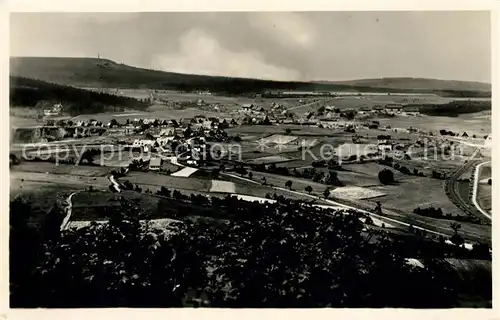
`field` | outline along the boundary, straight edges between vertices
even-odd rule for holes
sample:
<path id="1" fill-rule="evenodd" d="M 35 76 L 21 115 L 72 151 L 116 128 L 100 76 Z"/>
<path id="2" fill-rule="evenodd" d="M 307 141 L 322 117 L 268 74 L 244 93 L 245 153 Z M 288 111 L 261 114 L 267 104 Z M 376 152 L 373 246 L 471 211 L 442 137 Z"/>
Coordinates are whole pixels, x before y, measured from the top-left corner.
<path id="1" fill-rule="evenodd" d="M 491 164 L 486 164 L 482 166 L 481 167 L 479 173 L 478 179 L 481 181 L 487 180 L 488 179 L 492 177 L 492 169 Z"/>
<path id="2" fill-rule="evenodd" d="M 463 215 L 464 213 L 451 202 L 444 191 L 443 186 L 443 181 L 435 179 L 429 178 L 414 177 L 413 179 L 408 179 L 403 183 L 399 183 L 395 185 L 391 185 L 378 187 L 374 187 L 374 189 L 387 194 L 387 195 L 377 199 L 386 207 L 394 210 L 408 213 L 413 211 L 416 207 L 427 207 L 431 206 L 443 208 L 442 209 L 444 213 L 450 213 L 456 215 Z"/>
<path id="3" fill-rule="evenodd" d="M 377 191 L 386 194 L 373 200 L 382 202 L 383 206 L 398 212 L 409 213 L 418 207 L 426 207 L 430 206 L 441 207 L 444 213 L 465 214 L 451 202 L 444 191 L 443 186 L 443 181 L 426 177 L 420 177 L 405 175 L 394 169 L 390 169 L 394 173 L 396 184 L 392 185 L 382 185 L 379 181 L 378 176 L 378 172 L 387 167 L 374 163 L 366 163 L 362 164 L 351 164 L 342 166 L 349 172 L 342 171 L 338 171 L 339 180 L 348 186 L 371 186 L 371 190 Z"/>
<path id="4" fill-rule="evenodd" d="M 457 117 L 439 117 L 433 116 L 405 117 L 399 116 L 392 118 L 378 119 L 381 125 L 389 125 L 394 128 L 407 128 L 409 127 L 418 128 L 425 131 L 430 131 L 436 133 L 442 129 L 460 133 L 466 132 L 471 137 L 475 134 L 480 137 L 491 133 L 491 120 L 484 117 L 482 113 L 463 115 Z"/>
<path id="5" fill-rule="evenodd" d="M 283 125 L 243 125 L 238 127 L 232 128 L 225 130 L 228 134 L 228 135 L 233 136 L 238 134 L 242 135 L 246 135 L 279 134 L 284 135 L 287 128 L 291 130 L 291 136 L 315 137 L 334 136 L 338 136 L 335 134 L 342 131 L 334 131 L 330 129 L 324 128 L 320 128 L 316 126 L 301 125 L 295 124 L 285 124 Z"/>
<path id="6" fill-rule="evenodd" d="M 385 195 L 385 193 L 373 189 L 354 186 L 347 186 L 345 187 L 340 187 L 336 188 L 331 191 L 331 195 L 338 198 L 355 199 L 355 200 L 362 199 L 377 198 L 381 197 Z"/>
<path id="7" fill-rule="evenodd" d="M 79 166 L 62 164 L 56 165 L 54 163 L 44 162 L 22 162 L 21 164 L 17 165 L 12 170 L 22 172 L 43 173 L 47 173 L 55 175 L 68 175 L 90 177 L 104 177 L 111 172 L 109 168 L 98 166 L 91 166 L 83 165 Z"/>
<path id="8" fill-rule="evenodd" d="M 188 177 L 195 173 L 198 170 L 194 168 L 185 167 L 187 168 L 183 168 L 178 171 L 173 173 L 172 176 L 181 177 Z"/>
<path id="9" fill-rule="evenodd" d="M 130 191 L 124 191 L 119 195 L 108 192 L 81 192 L 76 194 L 73 198 L 73 208 L 70 222 L 83 221 L 106 220 L 109 218 L 107 209 L 111 206 L 120 206 L 119 199 L 122 196 L 133 202 L 136 207 L 140 209 L 143 215 L 138 218 L 149 219 L 162 219 L 170 217 L 175 213 L 181 213 L 190 215 L 209 210 L 201 207 L 193 207 L 187 204 L 174 199 L 168 199 L 147 194 Z"/>
<path id="10" fill-rule="evenodd" d="M 287 144 L 297 140 L 298 137 L 295 136 L 285 135 L 276 134 L 259 140 L 259 142 L 266 145 L 269 144 Z"/>
<path id="11" fill-rule="evenodd" d="M 247 161 L 247 163 L 252 164 L 262 164 L 281 163 L 291 161 L 291 159 L 281 156 L 277 155 L 275 156 L 271 156 L 256 158 L 249 161 Z"/>
<path id="12" fill-rule="evenodd" d="M 478 189 L 477 199 L 478 203 L 482 209 L 488 212 L 492 212 L 492 188 L 490 185 L 484 184 L 479 184 Z"/>
<path id="13" fill-rule="evenodd" d="M 219 193 L 234 193 L 236 192 L 236 188 L 234 183 L 226 181 L 218 180 L 212 180 L 211 182 L 211 186 L 209 190 L 210 192 Z"/>
<path id="14" fill-rule="evenodd" d="M 294 193 L 289 192 L 282 190 L 278 190 L 262 185 L 260 181 L 254 176 L 252 180 L 258 183 L 253 183 L 234 177 L 227 175 L 223 175 L 224 180 L 234 183 L 235 187 L 235 194 L 248 195 L 264 198 L 268 194 L 276 194 L 287 198 L 299 200 L 304 200 L 311 201 L 312 198 L 305 195 L 301 195 Z M 284 188 L 284 184 L 282 185 L 275 185 L 275 186 Z M 305 192 L 304 190 L 300 190 L 301 192 Z"/>
<path id="15" fill-rule="evenodd" d="M 159 188 L 162 186 L 173 189 L 186 190 L 193 190 L 203 192 L 203 191 L 208 192 L 211 186 L 211 181 L 203 179 L 189 178 L 161 175 L 151 172 L 129 172 L 126 177 L 120 179 L 122 182 L 127 180 L 134 184 L 137 184 L 141 186 L 149 187 L 150 186 Z"/>
<path id="16" fill-rule="evenodd" d="M 90 186 L 101 189 L 108 190 L 109 182 L 106 177 L 78 176 L 67 174 L 56 174 L 36 172 L 17 172 L 11 170 L 10 174 L 11 190 L 29 189 L 34 189 L 39 185 L 43 184 L 53 186 L 58 186 L 61 188 L 75 188 L 79 189 L 86 188 Z"/>

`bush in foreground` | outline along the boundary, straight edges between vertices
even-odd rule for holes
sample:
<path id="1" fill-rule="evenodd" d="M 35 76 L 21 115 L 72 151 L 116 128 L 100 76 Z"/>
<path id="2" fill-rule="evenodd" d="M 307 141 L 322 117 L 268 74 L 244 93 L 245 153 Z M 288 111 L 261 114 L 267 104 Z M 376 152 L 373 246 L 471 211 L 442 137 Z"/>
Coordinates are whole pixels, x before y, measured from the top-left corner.
<path id="1" fill-rule="evenodd" d="M 121 206 L 114 209 L 110 222 L 101 226 L 96 224 L 77 230 L 67 231 L 40 246 L 32 270 L 25 270 L 23 287 L 16 286 L 11 301 L 13 307 L 175 307 L 199 305 L 217 307 L 452 307 L 456 297 L 453 286 L 441 280 L 435 269 L 417 268 L 405 263 L 405 252 L 382 234 L 374 239 L 361 231 L 363 227 L 355 213 L 346 214 L 307 206 L 288 200 L 272 204 L 261 205 L 262 217 L 259 221 L 228 222 L 223 226 L 203 222 L 174 224 L 168 229 L 159 230 L 139 223 L 138 218 L 141 209 L 138 205 L 122 199 Z"/>

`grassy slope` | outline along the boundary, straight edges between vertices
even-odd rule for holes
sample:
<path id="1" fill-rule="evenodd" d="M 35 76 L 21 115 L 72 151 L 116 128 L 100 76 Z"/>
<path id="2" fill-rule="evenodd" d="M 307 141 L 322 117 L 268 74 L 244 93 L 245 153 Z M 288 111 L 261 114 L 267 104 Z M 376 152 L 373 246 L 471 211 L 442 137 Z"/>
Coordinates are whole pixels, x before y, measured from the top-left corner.
<path id="1" fill-rule="evenodd" d="M 405 91 L 417 89 L 421 91 L 445 90 L 476 91 L 490 91 L 489 85 L 485 84 L 427 79 L 414 79 L 410 82 L 404 78 L 394 78 L 370 80 L 361 80 L 353 82 L 312 82 L 308 83 L 268 81 L 264 80 L 192 75 L 158 71 L 136 68 L 104 59 L 86 58 L 15 57 L 10 59 L 10 64 L 11 75 L 33 78 L 51 82 L 76 86 L 138 88 L 191 90 L 192 89 L 209 89 L 215 92 L 226 92 L 230 90 L 234 93 L 251 92 L 274 89 L 293 90 L 335 90 L 370 91 Z"/>

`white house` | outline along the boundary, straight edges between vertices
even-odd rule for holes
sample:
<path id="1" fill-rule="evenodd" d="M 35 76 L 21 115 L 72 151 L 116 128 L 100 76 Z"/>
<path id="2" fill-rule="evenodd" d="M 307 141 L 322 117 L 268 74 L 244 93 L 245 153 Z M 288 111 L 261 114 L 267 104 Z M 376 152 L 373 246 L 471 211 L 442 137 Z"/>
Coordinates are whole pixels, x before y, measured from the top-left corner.
<path id="1" fill-rule="evenodd" d="M 378 150 L 382 152 L 387 151 L 392 151 L 392 145 L 390 144 L 379 144 L 378 146 Z"/>
<path id="2" fill-rule="evenodd" d="M 150 161 L 149 166 L 149 170 L 157 171 L 160 170 L 161 164 L 161 158 L 151 158 Z"/>
<path id="3" fill-rule="evenodd" d="M 136 139 L 133 143 L 132 147 L 143 147 L 152 146 L 156 143 L 155 142 L 154 140 L 144 139 Z"/>

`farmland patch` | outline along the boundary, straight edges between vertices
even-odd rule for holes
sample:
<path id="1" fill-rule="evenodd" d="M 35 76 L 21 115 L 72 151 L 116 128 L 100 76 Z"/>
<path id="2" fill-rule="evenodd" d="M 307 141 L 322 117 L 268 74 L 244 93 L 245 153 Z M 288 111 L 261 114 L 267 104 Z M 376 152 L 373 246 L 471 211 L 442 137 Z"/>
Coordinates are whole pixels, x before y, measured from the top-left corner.
<path id="1" fill-rule="evenodd" d="M 338 187 L 331 191 L 331 196 L 342 198 L 352 199 L 356 200 L 374 198 L 384 196 L 385 194 L 384 192 L 367 188 L 360 187 L 354 186 L 348 186 L 344 187 Z"/>

